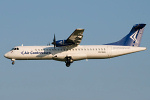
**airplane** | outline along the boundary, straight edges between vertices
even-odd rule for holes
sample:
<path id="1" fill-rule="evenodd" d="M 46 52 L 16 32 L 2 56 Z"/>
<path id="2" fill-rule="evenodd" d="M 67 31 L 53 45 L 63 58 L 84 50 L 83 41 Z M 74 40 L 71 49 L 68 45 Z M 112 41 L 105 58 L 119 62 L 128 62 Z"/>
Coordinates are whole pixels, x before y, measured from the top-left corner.
<path id="1" fill-rule="evenodd" d="M 54 38 L 52 44 L 55 46 L 49 46 L 51 45 L 45 46 L 17 46 L 13 48 L 3 56 L 6 58 L 11 59 L 13 65 L 15 64 L 15 60 L 52 60 L 61 61 L 65 62 L 67 67 L 69 67 L 72 62 L 87 59 L 104 59 L 111 58 L 128 54 L 146 50 L 146 47 L 139 47 L 140 45 L 141 39 L 143 34 L 144 28 L 147 25 L 145 24 L 135 24 L 132 28 L 130 32 L 125 37 L 120 40 L 116 42 L 106 44 L 102 45 L 78 45 L 80 44 L 83 37 L 83 35 L 84 29 L 77 29 L 65 40 L 60 40 L 56 41 L 55 35 L 54 33 Z"/>

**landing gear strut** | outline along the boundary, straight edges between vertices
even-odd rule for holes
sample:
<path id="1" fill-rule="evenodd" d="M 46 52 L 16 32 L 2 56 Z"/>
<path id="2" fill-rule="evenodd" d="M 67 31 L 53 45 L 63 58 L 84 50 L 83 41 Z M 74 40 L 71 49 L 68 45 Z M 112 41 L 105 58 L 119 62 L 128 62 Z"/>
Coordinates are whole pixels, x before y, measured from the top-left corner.
<path id="1" fill-rule="evenodd" d="M 15 63 L 15 59 L 11 59 L 12 63 L 13 66 Z"/>
<path id="2" fill-rule="evenodd" d="M 66 61 L 65 62 L 67 67 L 69 67 L 72 62 L 73 64 L 73 60 L 72 57 L 66 57 Z"/>

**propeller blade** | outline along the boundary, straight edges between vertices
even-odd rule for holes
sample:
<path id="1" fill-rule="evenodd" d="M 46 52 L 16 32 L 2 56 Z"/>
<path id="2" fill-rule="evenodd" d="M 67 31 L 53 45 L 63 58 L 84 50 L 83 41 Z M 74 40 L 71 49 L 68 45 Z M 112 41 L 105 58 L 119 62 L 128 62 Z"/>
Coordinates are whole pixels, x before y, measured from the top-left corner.
<path id="1" fill-rule="evenodd" d="M 54 33 L 54 38 L 52 43 L 54 46 L 54 50 L 56 46 L 56 40 L 55 35 Z"/>

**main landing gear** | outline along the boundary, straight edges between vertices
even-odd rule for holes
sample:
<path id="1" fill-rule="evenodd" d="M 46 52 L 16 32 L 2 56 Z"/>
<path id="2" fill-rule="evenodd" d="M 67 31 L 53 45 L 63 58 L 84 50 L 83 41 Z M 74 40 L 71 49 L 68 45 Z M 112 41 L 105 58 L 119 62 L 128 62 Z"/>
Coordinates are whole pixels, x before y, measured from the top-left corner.
<path id="1" fill-rule="evenodd" d="M 73 64 L 73 60 L 72 57 L 67 57 L 69 56 L 65 57 L 66 61 L 65 62 L 67 67 L 69 67 L 72 62 Z"/>
<path id="2" fill-rule="evenodd" d="M 11 59 L 12 63 L 13 66 L 15 63 L 15 59 Z"/>

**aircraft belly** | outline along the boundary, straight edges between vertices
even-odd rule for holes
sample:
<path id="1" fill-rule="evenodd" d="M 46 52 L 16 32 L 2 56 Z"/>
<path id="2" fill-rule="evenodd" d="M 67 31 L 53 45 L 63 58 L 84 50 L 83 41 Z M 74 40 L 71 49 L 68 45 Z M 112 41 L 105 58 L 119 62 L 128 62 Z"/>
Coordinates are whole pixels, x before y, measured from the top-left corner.
<path id="1" fill-rule="evenodd" d="M 66 57 L 70 57 L 75 61 L 80 60 L 87 59 L 87 55 L 82 53 L 64 53 L 62 54 L 61 53 L 53 55 L 52 59 L 54 60 L 61 61 L 66 61 Z"/>
<path id="2" fill-rule="evenodd" d="M 99 51 L 95 53 L 94 52 L 92 53 L 88 53 L 87 55 L 87 59 L 104 59 L 109 58 L 108 53 L 106 51 L 100 52 L 102 51 Z"/>
<path id="3" fill-rule="evenodd" d="M 79 53 L 77 54 L 72 54 L 72 57 L 74 61 L 80 60 L 87 59 L 87 55 L 82 53 L 81 54 Z"/>

